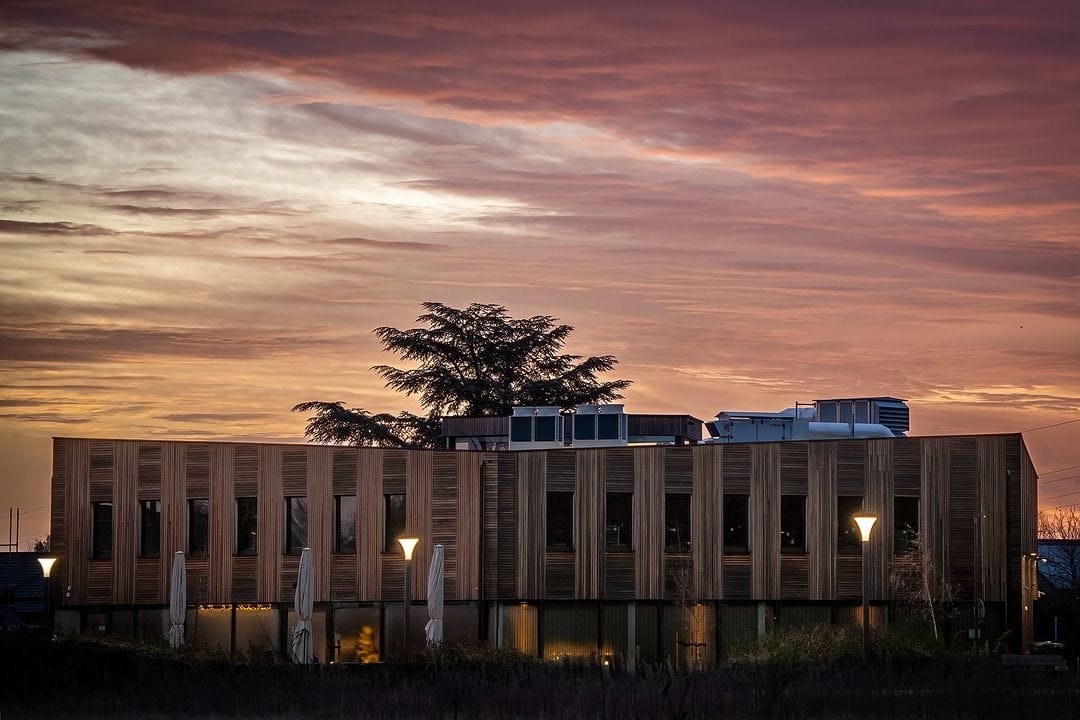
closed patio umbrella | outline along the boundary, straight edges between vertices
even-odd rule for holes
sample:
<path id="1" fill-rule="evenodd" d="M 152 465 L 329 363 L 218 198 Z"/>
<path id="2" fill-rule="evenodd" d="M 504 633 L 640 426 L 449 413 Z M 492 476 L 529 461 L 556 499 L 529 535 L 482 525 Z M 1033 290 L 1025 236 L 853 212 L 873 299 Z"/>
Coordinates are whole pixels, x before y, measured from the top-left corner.
<path id="1" fill-rule="evenodd" d="M 169 592 L 169 603 L 170 627 L 168 633 L 169 644 L 174 649 L 183 644 L 184 640 L 186 608 L 186 570 L 185 557 L 183 551 L 176 551 L 174 555 Z"/>
<path id="2" fill-rule="evenodd" d="M 443 637 L 444 595 L 444 547 L 440 544 L 434 547 L 429 570 L 427 589 L 427 605 L 430 620 L 424 625 L 428 644 L 442 641 Z"/>
<path id="3" fill-rule="evenodd" d="M 311 620 L 313 605 L 314 583 L 312 554 L 310 548 L 304 548 L 301 555 L 297 579 L 294 607 L 297 617 L 297 622 L 291 638 L 291 654 L 293 661 L 299 664 L 308 664 L 313 662 Z"/>

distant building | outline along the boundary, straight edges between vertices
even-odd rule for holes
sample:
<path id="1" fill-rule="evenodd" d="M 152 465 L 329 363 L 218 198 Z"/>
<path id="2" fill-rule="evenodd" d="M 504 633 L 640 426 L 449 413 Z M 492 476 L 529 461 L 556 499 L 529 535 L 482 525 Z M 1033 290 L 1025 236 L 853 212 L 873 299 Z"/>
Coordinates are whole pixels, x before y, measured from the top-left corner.
<path id="1" fill-rule="evenodd" d="M 311 546 L 315 562 L 315 643 L 319 659 L 344 661 L 392 655 L 401 648 L 404 564 L 394 539 L 406 532 L 420 538 L 413 569 L 413 634 L 421 642 L 429 556 L 436 543 L 445 547 L 446 638 L 486 641 L 546 657 L 604 654 L 646 661 L 711 661 L 733 645 L 779 628 L 808 623 L 855 623 L 862 587 L 861 553 L 848 518 L 859 509 L 881 517 L 868 551 L 873 623 L 882 623 L 890 606 L 889 565 L 913 526 L 963 603 L 983 600 L 986 634 L 1006 636 L 1015 649 L 1030 641 L 1037 479 L 1021 434 L 696 444 L 693 417 L 624 415 L 626 438 L 649 437 L 673 444 L 529 450 L 428 451 L 304 445 L 55 438 L 51 538 L 61 559 L 52 576 L 64 589 L 55 620 L 60 627 L 150 636 L 163 633 L 172 552 L 187 552 L 188 639 L 238 650 L 282 650 L 295 619 L 291 610 L 300 549 Z M 513 436 L 512 419 L 447 418 L 449 444 Z M 537 429 L 536 418 L 561 418 L 565 444 L 566 419 L 539 413 L 527 414 L 531 442 L 548 442 L 548 428 Z M 610 424 L 601 432 L 599 412 L 591 419 L 594 435 L 610 434 Z"/>
<path id="2" fill-rule="evenodd" d="M 45 583 L 41 566 L 37 560 L 38 554 L 30 552 L 0 552 L 0 629 L 10 630 L 28 626 L 40 626 L 44 618 L 44 601 Z"/>

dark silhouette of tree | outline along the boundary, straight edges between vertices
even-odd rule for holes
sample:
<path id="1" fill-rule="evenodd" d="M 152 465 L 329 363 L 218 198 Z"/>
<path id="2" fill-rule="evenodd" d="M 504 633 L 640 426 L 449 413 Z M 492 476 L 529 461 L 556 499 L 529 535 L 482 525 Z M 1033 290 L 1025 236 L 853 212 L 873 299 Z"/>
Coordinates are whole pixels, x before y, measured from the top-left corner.
<path id="1" fill-rule="evenodd" d="M 462 310 L 432 301 L 421 304 L 426 312 L 416 319 L 423 326 L 404 330 L 383 326 L 374 330 L 384 349 L 418 365 L 408 370 L 381 364 L 372 368 L 384 378 L 387 387 L 417 397 L 428 415 L 370 413 L 360 408 L 346 408 L 343 402 L 310 401 L 296 405 L 293 411 L 314 412 L 304 433 L 311 439 L 319 442 L 390 446 L 437 447 L 439 436 L 439 419 L 445 415 L 509 415 L 514 405 L 556 406 L 568 409 L 580 404 L 601 403 L 618 399 L 631 382 L 627 380 L 601 380 L 598 376 L 613 369 L 618 361 L 611 355 L 585 357 L 561 352 L 573 327 L 546 315 L 513 319 L 502 305 L 473 303 Z"/>
<path id="2" fill-rule="evenodd" d="M 1070 655 L 1075 655 L 1080 649 L 1080 507 L 1070 506 L 1039 513 L 1038 521 L 1039 549 L 1041 557 L 1036 566 L 1039 578 L 1040 598 L 1038 604 L 1038 613 L 1049 623 L 1058 618 L 1058 639 L 1064 641 Z M 1046 637 L 1050 636 L 1048 627 L 1043 631 Z"/>

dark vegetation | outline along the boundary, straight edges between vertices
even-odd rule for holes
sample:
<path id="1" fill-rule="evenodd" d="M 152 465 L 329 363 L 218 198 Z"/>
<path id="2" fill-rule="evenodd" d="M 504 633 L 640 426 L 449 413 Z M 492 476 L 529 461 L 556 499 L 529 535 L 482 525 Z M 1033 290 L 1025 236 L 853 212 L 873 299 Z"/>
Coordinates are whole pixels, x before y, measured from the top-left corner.
<path id="1" fill-rule="evenodd" d="M 809 628 L 776 634 L 771 641 L 748 651 L 720 670 L 676 673 L 662 667 L 630 672 L 583 663 L 546 664 L 512 652 L 449 645 L 417 655 L 411 661 L 378 665 L 302 668 L 266 658 L 234 659 L 189 647 L 176 654 L 163 645 L 130 643 L 100 638 L 67 638 L 51 641 L 39 634 L 10 634 L 0 637 L 0 716 L 26 718 L 686 718 L 1080 718 L 1080 695 L 1074 673 L 1011 673 L 992 655 L 909 652 L 897 644 L 866 664 L 853 648 L 859 646 L 851 631 Z"/>

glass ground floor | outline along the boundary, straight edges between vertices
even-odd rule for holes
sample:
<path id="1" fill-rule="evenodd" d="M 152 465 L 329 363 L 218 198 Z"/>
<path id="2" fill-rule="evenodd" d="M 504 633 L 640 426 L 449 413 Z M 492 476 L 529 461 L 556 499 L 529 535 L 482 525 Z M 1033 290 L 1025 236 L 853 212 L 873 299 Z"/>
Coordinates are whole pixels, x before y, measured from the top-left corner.
<path id="1" fill-rule="evenodd" d="M 446 603 L 444 615 L 444 640 L 468 643 L 484 641 L 498 648 L 513 649 L 549 660 L 579 658 L 621 664 L 670 662 L 679 667 L 707 667 L 744 645 L 779 630 L 814 625 L 860 626 L 861 605 L 836 602 L 706 602 L 686 606 L 663 602 L 563 602 L 532 602 Z M 400 657 L 407 639 L 402 603 L 325 603 L 315 605 L 312 621 L 314 650 L 319 662 L 364 663 Z M 252 656 L 285 654 L 296 619 L 291 603 L 191 605 L 187 612 L 185 631 L 189 643 L 230 653 Z M 168 629 L 168 608 L 161 606 L 58 608 L 54 620 L 57 631 L 106 633 L 146 640 L 162 638 Z M 978 636 L 987 640 L 1001 636 L 1005 626 L 1004 604 L 987 603 L 981 616 L 970 608 L 954 608 L 942 624 L 942 636 L 952 642 Z M 423 648 L 428 611 L 424 603 L 411 603 L 407 633 L 408 648 Z M 906 613 L 884 605 L 873 605 L 870 616 L 871 628 L 902 620 Z"/>

